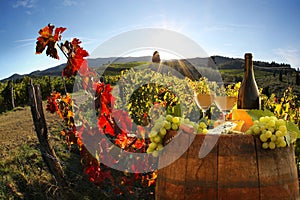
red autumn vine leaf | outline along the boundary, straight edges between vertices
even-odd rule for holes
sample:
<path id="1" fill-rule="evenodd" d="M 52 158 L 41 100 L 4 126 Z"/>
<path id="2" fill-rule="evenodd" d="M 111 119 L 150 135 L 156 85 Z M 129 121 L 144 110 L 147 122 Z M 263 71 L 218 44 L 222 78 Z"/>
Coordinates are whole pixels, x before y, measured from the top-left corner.
<path id="1" fill-rule="evenodd" d="M 65 102 L 67 105 L 73 105 L 73 102 L 70 94 L 68 92 L 65 96 L 61 96 L 61 101 Z"/>
<path id="2" fill-rule="evenodd" d="M 97 95 L 100 95 L 104 89 L 104 83 L 98 82 L 93 82 L 93 89 Z"/>
<path id="3" fill-rule="evenodd" d="M 110 85 L 108 84 L 106 84 L 104 90 L 103 95 L 105 98 L 105 102 L 112 108 L 113 108 L 115 103 L 116 99 L 111 93 L 112 89 Z"/>
<path id="4" fill-rule="evenodd" d="M 112 136 L 115 136 L 114 130 L 112 126 L 112 124 L 106 116 L 102 115 L 103 116 L 100 116 L 98 121 L 98 125 L 100 129 L 104 130 L 104 133 L 108 134 Z"/>
<path id="5" fill-rule="evenodd" d="M 61 133 L 65 138 L 66 141 L 68 145 L 76 144 L 77 143 L 77 139 L 78 139 L 76 136 L 75 132 L 72 130 L 68 130 L 68 131 L 64 129 L 64 130 L 61 131 Z"/>
<path id="6" fill-rule="evenodd" d="M 131 143 L 131 141 L 127 136 L 126 134 L 121 134 L 117 135 L 117 137 L 115 141 L 115 144 L 119 146 L 123 149 L 124 149 L 128 146 L 127 145 Z"/>
<path id="7" fill-rule="evenodd" d="M 104 83 L 99 82 L 97 83 L 93 83 L 93 87 L 96 95 L 95 96 L 95 108 L 100 111 L 102 115 L 108 116 L 111 115 L 111 111 L 115 101 L 115 99 L 111 93 L 112 89 L 109 84 L 105 85 Z"/>
<path id="8" fill-rule="evenodd" d="M 147 178 L 148 181 L 148 186 L 154 185 L 156 181 L 157 175 L 157 171 L 155 171 L 152 173 L 152 177 L 150 178 L 149 176 L 148 179 Z"/>
<path id="9" fill-rule="evenodd" d="M 110 180 L 112 184 L 113 182 L 114 184 L 114 179 L 112 175 L 111 176 L 111 171 L 107 170 L 108 171 L 101 170 L 100 171 L 97 175 L 97 177 L 95 177 L 95 182 L 105 183 L 107 181 L 105 180 Z"/>
<path id="10" fill-rule="evenodd" d="M 61 94 L 58 92 L 53 92 L 50 97 L 47 97 L 47 105 L 46 110 L 53 114 L 53 113 L 58 112 L 59 115 L 59 107 L 57 103 L 58 100 L 61 99 Z"/>
<path id="11" fill-rule="evenodd" d="M 88 63 L 87 60 L 83 60 L 83 61 L 80 68 L 79 68 L 78 72 L 82 77 L 82 81 L 83 89 L 86 90 L 89 85 L 91 81 L 91 76 L 96 76 L 96 73 L 92 68 L 88 67 Z"/>
<path id="12" fill-rule="evenodd" d="M 36 54 L 41 54 L 45 49 L 47 47 L 46 51 L 46 55 L 56 59 L 60 59 L 59 58 L 56 47 L 55 46 L 58 41 L 61 40 L 61 35 L 66 29 L 67 28 L 60 27 L 55 29 L 55 34 L 53 35 L 52 36 L 53 32 L 55 26 L 51 24 L 47 24 L 49 25 L 45 27 L 41 29 L 40 28 L 39 34 L 41 35 L 37 38 L 36 47 Z"/>
<path id="13" fill-rule="evenodd" d="M 141 148 L 145 147 L 146 144 L 144 139 L 137 139 L 133 146 L 134 148 L 139 149 L 143 149 Z"/>
<path id="14" fill-rule="evenodd" d="M 114 110 L 112 113 L 112 118 L 113 116 L 114 120 L 119 128 L 124 132 L 128 133 L 131 132 L 132 128 L 132 120 L 129 114 L 128 113 L 128 112 L 121 110 Z"/>
<path id="15" fill-rule="evenodd" d="M 70 77 L 76 74 L 78 71 L 81 76 L 87 76 L 96 73 L 87 73 L 92 71 L 93 70 L 89 69 L 87 59 L 86 61 L 85 57 L 89 56 L 88 52 L 81 47 L 80 48 L 81 41 L 78 40 L 80 39 L 75 38 L 70 42 L 72 43 L 66 42 L 63 46 L 64 48 L 62 49 L 66 49 L 66 52 L 68 56 L 68 61 L 66 66 L 63 70 L 62 76 Z"/>
<path id="16" fill-rule="evenodd" d="M 85 129 L 85 127 L 83 126 L 78 130 L 77 135 L 77 143 L 80 149 L 82 148 L 83 144 L 83 140 L 82 135 Z"/>
<path id="17" fill-rule="evenodd" d="M 56 99 L 52 97 L 47 97 L 47 105 L 46 110 L 53 114 L 54 113 L 57 111 L 58 111 L 58 106 L 56 102 Z"/>

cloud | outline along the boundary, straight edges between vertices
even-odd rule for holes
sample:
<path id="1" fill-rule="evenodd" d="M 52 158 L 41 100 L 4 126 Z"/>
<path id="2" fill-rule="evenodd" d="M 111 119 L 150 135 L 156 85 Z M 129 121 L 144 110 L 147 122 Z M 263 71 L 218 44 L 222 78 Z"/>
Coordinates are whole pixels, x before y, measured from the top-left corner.
<path id="1" fill-rule="evenodd" d="M 231 29 L 229 27 L 225 26 L 205 26 L 204 29 L 204 31 L 210 32 L 213 31 L 211 32 L 226 31 L 230 31 Z"/>
<path id="2" fill-rule="evenodd" d="M 31 8 L 35 7 L 35 5 L 37 1 L 38 0 L 18 0 L 14 5 L 13 3 L 13 8 L 23 7 L 26 8 Z"/>
<path id="3" fill-rule="evenodd" d="M 273 49 L 273 51 L 275 54 L 280 56 L 290 64 L 294 67 L 300 67 L 300 54 L 298 49 L 292 48 L 286 49 L 280 48 L 276 48 L 278 49 Z"/>
<path id="4" fill-rule="evenodd" d="M 28 39 L 24 39 L 13 41 L 17 43 L 31 42 L 35 41 L 37 39 L 35 38 L 30 38 Z"/>
<path id="5" fill-rule="evenodd" d="M 17 48 L 21 48 L 29 46 L 35 46 L 35 44 L 36 38 L 32 38 L 28 39 L 23 39 L 14 41 L 14 43 L 19 43 L 14 47 Z"/>
<path id="6" fill-rule="evenodd" d="M 63 3 L 64 6 L 72 6 L 77 4 L 78 2 L 75 0 L 64 0 Z"/>

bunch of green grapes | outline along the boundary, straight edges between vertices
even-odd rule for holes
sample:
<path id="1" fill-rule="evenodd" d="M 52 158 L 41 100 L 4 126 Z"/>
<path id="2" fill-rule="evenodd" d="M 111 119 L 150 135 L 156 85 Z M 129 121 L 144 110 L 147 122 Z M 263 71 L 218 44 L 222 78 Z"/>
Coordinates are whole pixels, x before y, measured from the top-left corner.
<path id="1" fill-rule="evenodd" d="M 196 134 L 207 134 L 208 132 L 207 128 L 208 126 L 206 121 L 203 121 L 205 120 L 198 122 L 200 123 L 196 123 L 192 121 L 191 121 L 187 118 L 181 118 L 181 124 L 187 126 L 191 127 L 193 128 L 193 132 Z"/>
<path id="2" fill-rule="evenodd" d="M 148 153 L 152 153 L 153 156 L 158 156 L 159 151 L 163 149 L 163 144 L 164 138 L 167 133 L 168 130 L 172 130 L 176 131 L 179 129 L 180 123 L 180 118 L 178 117 L 174 117 L 171 115 L 167 115 L 166 117 L 161 115 L 155 122 L 154 126 L 153 127 L 150 132 L 149 137 L 151 142 L 148 147 L 147 152 Z"/>
<path id="3" fill-rule="evenodd" d="M 282 119 L 276 119 L 278 118 L 274 116 L 268 117 L 270 116 L 265 116 L 256 121 L 254 121 L 254 125 L 249 128 L 250 129 L 245 132 L 248 134 L 252 134 L 259 135 L 259 137 L 262 142 L 262 148 L 265 149 L 274 149 L 277 147 L 286 147 L 287 145 L 287 139 L 286 141 L 287 133 L 287 127 L 286 123 L 287 122 Z"/>
<path id="4" fill-rule="evenodd" d="M 155 124 L 151 130 L 149 136 L 151 142 L 148 147 L 147 152 L 148 153 L 152 153 L 153 156 L 158 156 L 159 151 L 163 149 L 164 145 L 163 144 L 165 136 L 169 130 L 172 130 L 177 131 L 181 124 L 183 129 L 192 129 L 194 133 L 202 133 L 206 134 L 208 132 L 207 130 L 207 126 L 205 122 L 201 122 L 198 124 L 187 119 L 170 115 L 166 115 L 168 116 L 160 116 L 155 122 Z"/>
<path id="5" fill-rule="evenodd" d="M 201 122 L 200 121 L 199 126 L 197 130 L 197 133 L 207 134 L 208 132 L 207 126 L 208 126 L 205 122 Z"/>

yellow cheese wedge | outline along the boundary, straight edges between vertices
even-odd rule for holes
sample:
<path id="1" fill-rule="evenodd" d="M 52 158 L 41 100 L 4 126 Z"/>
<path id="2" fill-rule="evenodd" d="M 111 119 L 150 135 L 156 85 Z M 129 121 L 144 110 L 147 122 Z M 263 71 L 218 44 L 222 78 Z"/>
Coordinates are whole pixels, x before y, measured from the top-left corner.
<path id="1" fill-rule="evenodd" d="M 235 121 L 235 120 L 240 121 L 238 120 L 244 121 L 244 122 L 242 126 L 240 131 L 242 132 L 246 132 L 253 124 L 252 117 L 248 114 L 246 109 L 234 109 L 232 112 L 232 120 Z"/>

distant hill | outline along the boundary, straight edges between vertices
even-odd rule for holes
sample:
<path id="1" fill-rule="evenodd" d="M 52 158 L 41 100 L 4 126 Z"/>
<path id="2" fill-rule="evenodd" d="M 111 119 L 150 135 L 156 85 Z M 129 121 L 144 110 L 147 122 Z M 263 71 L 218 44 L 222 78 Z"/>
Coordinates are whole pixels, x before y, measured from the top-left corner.
<path id="1" fill-rule="evenodd" d="M 200 57 L 177 60 L 170 60 L 164 61 L 164 64 L 171 66 L 181 73 L 193 79 L 199 78 L 199 73 L 206 73 L 207 68 L 212 70 L 239 69 L 244 69 L 244 59 L 238 58 L 231 58 L 217 55 L 206 58 L 198 58 Z M 151 56 L 145 56 L 141 57 L 120 57 L 98 58 L 88 59 L 89 66 L 93 68 L 98 69 L 97 71 L 101 71 L 101 67 L 106 67 L 113 63 L 120 63 L 147 62 L 151 62 Z M 25 76 L 35 77 L 46 76 L 61 76 L 62 71 L 66 64 L 65 63 L 60 65 L 43 70 L 34 71 L 29 74 L 19 75 L 21 74 L 15 74 L 5 79 L 1 80 L 2 83 L 8 80 L 15 80 L 23 78 Z M 263 71 L 278 72 L 281 70 L 292 71 L 296 71 L 290 65 L 286 64 L 271 63 L 259 61 L 254 61 L 254 69 Z M 117 72 L 118 71 L 123 68 L 118 68 Z M 113 68 L 109 70 L 114 70 Z"/>
<path id="2" fill-rule="evenodd" d="M 238 58 L 232 58 L 220 56 L 211 56 L 212 59 L 218 67 L 218 69 L 244 69 L 244 59 Z M 295 71 L 296 70 L 289 65 L 289 64 L 282 63 L 278 64 L 280 63 L 270 62 L 272 63 L 261 61 L 256 61 L 254 60 L 253 62 L 254 70 L 266 71 L 273 72 L 278 72 L 284 70 L 291 72 Z"/>
<path id="3" fill-rule="evenodd" d="M 13 81 L 20 79 L 24 77 L 24 75 L 21 75 L 16 73 L 11 76 L 0 81 L 3 82 L 10 80 L 14 80 Z"/>
<path id="4" fill-rule="evenodd" d="M 244 66 L 245 64 L 244 59 L 238 58 L 231 58 L 217 55 L 205 58 L 198 58 L 200 57 L 175 60 L 162 60 L 162 66 L 166 65 L 175 70 L 175 75 L 177 76 L 178 72 L 183 75 L 177 77 L 182 78 L 187 77 L 193 80 L 198 80 L 202 75 L 213 81 L 221 81 L 229 83 L 232 82 L 240 82 L 243 80 L 244 72 Z M 297 84 L 297 77 L 300 76 L 300 72 L 291 67 L 289 64 L 259 61 L 253 61 L 256 81 L 259 88 L 263 89 L 263 93 L 268 95 L 273 93 L 277 96 L 281 96 L 287 87 L 292 87 L 294 92 L 300 100 L 300 88 L 299 81 Z M 100 75 L 106 76 L 106 81 L 113 85 L 118 80 L 118 76 L 114 75 L 120 75 L 120 72 L 127 69 L 139 67 L 142 65 L 147 65 L 151 63 L 151 56 L 146 56 L 144 57 L 119 57 L 100 58 L 88 59 L 89 65 L 91 67 Z M 57 66 L 49 68 L 45 70 L 35 71 L 25 75 L 15 74 L 7 78 L 0 81 L 0 82 L 4 82 L 8 80 L 16 80 L 21 79 L 25 76 L 34 77 L 53 76 L 61 80 L 60 78 L 62 71 L 66 64 L 62 64 Z M 160 72 L 174 73 L 169 68 L 164 67 L 160 68 Z M 154 65 L 149 65 L 149 67 L 157 67 Z"/>
<path id="5" fill-rule="evenodd" d="M 106 64 L 115 63 L 120 63 L 139 62 L 143 61 L 148 62 L 152 61 L 151 60 L 151 56 L 145 56 L 143 57 L 118 57 L 100 58 L 88 59 L 89 65 L 89 66 L 93 68 L 97 68 L 101 67 Z M 45 70 L 39 70 L 32 72 L 29 74 L 24 74 L 22 75 L 18 74 L 14 74 L 11 76 L 0 81 L 3 82 L 8 81 L 6 80 L 11 80 L 15 81 L 24 77 L 25 76 L 33 77 L 46 76 L 61 76 L 63 68 L 66 66 L 66 62 L 57 66 L 49 68 Z"/>
<path id="6" fill-rule="evenodd" d="M 116 57 L 102 58 L 88 59 L 89 65 L 89 66 L 93 68 L 97 68 L 102 66 L 106 64 L 117 63 L 122 63 L 139 62 L 151 62 L 151 56 L 143 56 L 141 57 Z"/>

